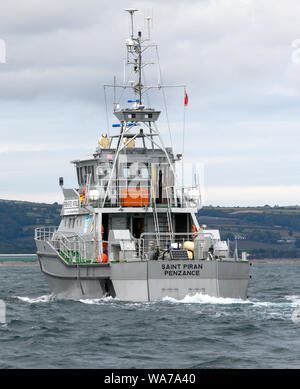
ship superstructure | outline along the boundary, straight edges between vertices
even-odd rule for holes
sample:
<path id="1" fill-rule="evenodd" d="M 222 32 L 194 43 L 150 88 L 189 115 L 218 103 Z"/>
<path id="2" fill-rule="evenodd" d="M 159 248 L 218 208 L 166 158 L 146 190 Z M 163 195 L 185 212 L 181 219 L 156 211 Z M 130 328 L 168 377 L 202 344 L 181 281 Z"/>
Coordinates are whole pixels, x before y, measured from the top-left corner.
<path id="1" fill-rule="evenodd" d="M 128 9 L 131 20 L 131 35 L 126 41 L 127 65 L 131 66 L 136 79 L 128 84 L 117 85 L 116 80 L 111 86 L 114 91 L 114 114 L 117 120 L 113 127 L 117 131 L 115 135 L 102 134 L 95 152 L 88 158 L 72 161 L 76 169 L 78 188 L 65 189 L 62 177 L 60 183 L 64 197 L 60 227 L 36 228 L 35 237 L 41 269 L 47 278 L 50 289 L 59 298 L 98 298 L 110 296 L 129 301 L 152 301 L 168 296 L 181 299 L 188 294 L 202 293 L 214 296 L 246 298 L 249 275 L 249 263 L 229 256 L 228 242 L 221 241 L 219 231 L 199 226 L 196 215 L 201 206 L 199 180 L 195 179 L 195 185 L 187 188 L 179 185 L 175 165 L 181 160 L 182 154 L 174 155 L 173 149 L 165 146 L 157 125 L 160 111 L 145 104 L 144 94 L 155 86 L 143 84 L 142 69 L 147 65 L 143 61 L 143 52 L 153 45 L 148 37 L 144 40 L 141 32 L 134 33 L 134 9 Z M 116 101 L 116 92 L 119 88 L 132 90 L 132 97 L 125 106 Z M 164 85 L 159 85 L 155 87 L 161 89 Z"/>

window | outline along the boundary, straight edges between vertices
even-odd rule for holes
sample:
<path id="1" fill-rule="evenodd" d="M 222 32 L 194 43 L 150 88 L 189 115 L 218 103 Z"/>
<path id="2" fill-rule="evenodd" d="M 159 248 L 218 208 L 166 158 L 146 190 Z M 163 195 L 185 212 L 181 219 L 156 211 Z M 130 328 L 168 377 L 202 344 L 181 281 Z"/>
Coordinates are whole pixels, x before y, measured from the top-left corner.
<path id="1" fill-rule="evenodd" d="M 91 175 L 92 173 L 91 179 L 91 183 L 94 184 L 95 184 L 95 175 L 94 166 L 91 166 Z"/>
<path id="2" fill-rule="evenodd" d="M 147 166 L 143 166 L 139 168 L 139 177 L 147 179 L 145 178 L 149 178 L 149 173 L 148 168 Z"/>
<path id="3" fill-rule="evenodd" d="M 130 176 L 130 171 L 129 167 L 125 166 L 124 168 L 123 166 L 123 177 L 125 178 L 129 178 Z"/>
<path id="4" fill-rule="evenodd" d="M 76 170 L 77 172 L 77 177 L 78 183 L 80 186 L 80 170 L 78 166 Z"/>
<path id="5" fill-rule="evenodd" d="M 80 172 L 80 185 L 83 185 L 84 184 L 83 177 L 83 168 L 81 167 L 79 168 Z"/>
<path id="6" fill-rule="evenodd" d="M 87 177 L 88 173 L 87 166 L 84 166 L 84 184 L 88 183 L 87 182 Z"/>

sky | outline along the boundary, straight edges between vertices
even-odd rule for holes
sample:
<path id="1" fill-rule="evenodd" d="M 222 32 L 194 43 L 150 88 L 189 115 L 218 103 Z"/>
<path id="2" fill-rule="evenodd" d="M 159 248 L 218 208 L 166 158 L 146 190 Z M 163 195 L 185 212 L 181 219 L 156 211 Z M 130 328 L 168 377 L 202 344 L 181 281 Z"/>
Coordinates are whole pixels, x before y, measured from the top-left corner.
<path id="1" fill-rule="evenodd" d="M 158 45 L 162 81 L 166 84 L 185 84 L 190 101 L 184 112 L 182 88 L 165 89 L 167 116 L 162 94 L 150 95 L 151 104 L 162 111 L 158 124 L 166 145 L 174 148 L 175 153 L 182 153 L 182 134 L 185 127 L 185 161 L 200 166 L 204 205 L 236 206 L 291 205 L 300 204 L 300 0 L 172 0 L 159 1 L 43 0 L 9 0 L 0 6 L 0 198 L 53 203 L 63 201 L 57 178 L 63 175 L 66 188 L 77 186 L 74 166 L 70 161 L 92 153 L 102 132 L 113 133 L 112 94 L 107 92 L 108 125 L 103 85 L 112 83 L 114 75 L 122 82 L 126 40 L 130 34 L 130 23 L 125 8 L 137 8 L 136 28 L 144 30 L 144 16 L 152 15 L 151 37 Z M 157 67 L 149 65 L 149 80 L 156 82 Z M 6 62 L 2 61 L 4 45 L 6 49 Z M 167 117 L 171 133 L 170 140 Z"/>

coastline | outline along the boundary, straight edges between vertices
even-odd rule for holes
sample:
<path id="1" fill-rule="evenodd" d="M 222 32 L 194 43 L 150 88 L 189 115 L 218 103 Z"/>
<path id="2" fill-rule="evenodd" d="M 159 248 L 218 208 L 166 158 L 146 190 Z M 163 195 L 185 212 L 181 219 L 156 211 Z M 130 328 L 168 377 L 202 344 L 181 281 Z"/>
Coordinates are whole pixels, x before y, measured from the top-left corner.
<path id="1" fill-rule="evenodd" d="M 33 253 L 34 254 L 0 254 L 0 266 L 34 266 L 38 265 L 38 259 L 37 255 Z"/>
<path id="2" fill-rule="evenodd" d="M 282 264 L 299 263 L 300 265 L 300 258 L 277 258 L 273 259 L 271 258 L 268 258 L 264 259 L 253 259 L 248 261 L 251 263 L 265 263 L 274 264 L 278 263 Z"/>
<path id="3" fill-rule="evenodd" d="M 300 264 L 300 258 L 285 258 L 275 259 L 267 258 L 265 259 L 255 259 L 249 260 L 249 263 L 254 264 L 260 263 L 269 264 L 287 264 L 296 263 Z M 39 264 L 38 260 L 32 260 L 28 261 L 24 260 L 25 261 L 19 260 L 7 260 L 1 261 L 0 259 L 0 266 L 39 266 Z"/>
<path id="4" fill-rule="evenodd" d="M 11 260 L 13 261 L 0 261 L 0 266 L 38 266 L 39 264 L 38 260 L 34 261 L 15 261 Z"/>

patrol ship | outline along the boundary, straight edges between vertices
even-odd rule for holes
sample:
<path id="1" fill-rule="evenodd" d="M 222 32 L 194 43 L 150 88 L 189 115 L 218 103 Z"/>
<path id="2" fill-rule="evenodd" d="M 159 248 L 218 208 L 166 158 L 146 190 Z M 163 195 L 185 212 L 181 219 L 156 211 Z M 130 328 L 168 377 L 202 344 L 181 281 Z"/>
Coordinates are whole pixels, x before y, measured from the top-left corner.
<path id="1" fill-rule="evenodd" d="M 126 64 L 131 68 L 136 80 L 117 85 L 115 77 L 113 85 L 106 85 L 114 91 L 114 115 L 118 122 L 112 125 L 117 134 L 110 136 L 104 132 L 94 152 L 90 157 L 73 161 L 77 172 L 78 188 L 65 188 L 62 176 L 59 181 L 64 197 L 60 225 L 56 227 L 44 227 L 35 229 L 35 239 L 41 271 L 45 275 L 50 289 L 58 299 L 91 299 L 109 296 L 126 301 L 144 302 L 160 300 L 167 296 L 182 300 L 187 295 L 204 294 L 217 297 L 246 298 L 249 278 L 249 263 L 245 258 L 239 259 L 236 252 L 231 258 L 228 242 L 221 240 L 219 232 L 199 225 L 196 216 L 201 206 L 199 180 L 191 187 L 184 187 L 178 183 L 175 165 L 182 163 L 182 154 L 175 155 L 171 147 L 165 147 L 157 124 L 161 111 L 145 104 L 145 94 L 155 87 L 162 91 L 163 85 L 144 85 L 143 69 L 147 64 L 142 56 L 149 49 L 155 47 L 148 36 L 144 38 L 141 31 L 134 32 L 134 21 L 135 9 L 127 9 L 131 22 L 131 35 L 126 41 Z M 123 92 L 129 90 L 133 97 L 122 107 L 116 96 L 119 90 Z"/>

